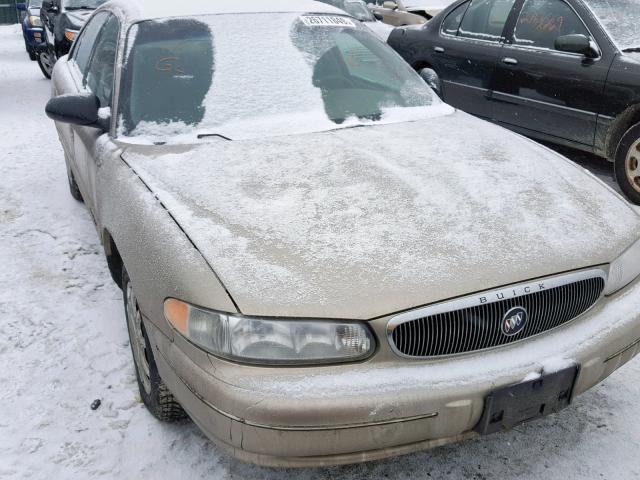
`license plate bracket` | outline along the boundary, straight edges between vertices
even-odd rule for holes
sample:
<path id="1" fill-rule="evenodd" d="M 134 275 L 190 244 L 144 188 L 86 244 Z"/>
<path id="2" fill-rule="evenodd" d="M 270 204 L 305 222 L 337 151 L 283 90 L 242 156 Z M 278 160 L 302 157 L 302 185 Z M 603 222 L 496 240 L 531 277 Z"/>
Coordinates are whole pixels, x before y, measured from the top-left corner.
<path id="1" fill-rule="evenodd" d="M 474 430 L 480 434 L 485 435 L 511 429 L 516 426 L 560 411 L 571 404 L 573 389 L 578 372 L 578 366 L 575 365 L 552 374 L 544 375 L 537 379 L 494 390 L 486 397 L 483 415 Z"/>

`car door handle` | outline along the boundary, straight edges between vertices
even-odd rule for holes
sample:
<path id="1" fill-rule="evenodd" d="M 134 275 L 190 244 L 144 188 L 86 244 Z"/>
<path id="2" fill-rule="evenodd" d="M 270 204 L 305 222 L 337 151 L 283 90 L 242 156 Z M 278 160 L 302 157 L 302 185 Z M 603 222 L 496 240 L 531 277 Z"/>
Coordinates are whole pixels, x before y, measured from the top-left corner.
<path id="1" fill-rule="evenodd" d="M 437 46 L 433 48 L 436 53 L 444 53 L 445 51 L 446 50 L 442 47 Z"/>
<path id="2" fill-rule="evenodd" d="M 518 65 L 518 60 L 514 58 L 508 57 L 506 57 L 502 59 L 502 61 L 503 63 L 509 65 Z"/>

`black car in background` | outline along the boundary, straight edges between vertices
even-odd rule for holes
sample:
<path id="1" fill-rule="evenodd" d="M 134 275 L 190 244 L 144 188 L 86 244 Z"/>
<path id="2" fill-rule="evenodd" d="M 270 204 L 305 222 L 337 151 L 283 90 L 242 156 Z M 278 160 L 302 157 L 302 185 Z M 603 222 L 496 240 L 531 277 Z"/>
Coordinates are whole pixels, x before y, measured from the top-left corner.
<path id="1" fill-rule="evenodd" d="M 393 31 L 388 41 L 441 95 L 447 103 L 536 139 L 591 152 L 615 162 L 616 176 L 622 190 L 635 203 L 640 204 L 640 0 L 459 0 L 423 26 L 399 28 Z"/>
<path id="2" fill-rule="evenodd" d="M 38 62 L 45 76 L 49 79 L 57 59 L 68 53 L 77 34 L 94 10 L 108 0 L 42 0 L 41 17 L 46 39 L 45 46 L 40 48 Z"/>

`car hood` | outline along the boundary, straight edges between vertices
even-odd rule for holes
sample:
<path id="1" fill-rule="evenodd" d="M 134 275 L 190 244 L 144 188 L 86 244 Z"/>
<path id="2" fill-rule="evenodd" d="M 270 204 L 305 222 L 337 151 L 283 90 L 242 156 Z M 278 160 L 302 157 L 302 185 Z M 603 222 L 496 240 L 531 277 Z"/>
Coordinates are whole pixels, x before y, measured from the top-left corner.
<path id="1" fill-rule="evenodd" d="M 211 264 L 244 315 L 368 319 L 470 293 L 612 261 L 640 236 L 639 216 L 618 195 L 580 167 L 534 142 L 460 112 L 428 120 L 265 139 L 230 142 L 217 140 L 198 146 L 135 146 L 126 148 L 123 157 L 157 196 Z"/>
<path id="2" fill-rule="evenodd" d="M 618 61 L 624 63 L 636 68 L 640 65 L 640 52 L 625 52 L 624 54 L 620 55 L 615 59 Z"/>

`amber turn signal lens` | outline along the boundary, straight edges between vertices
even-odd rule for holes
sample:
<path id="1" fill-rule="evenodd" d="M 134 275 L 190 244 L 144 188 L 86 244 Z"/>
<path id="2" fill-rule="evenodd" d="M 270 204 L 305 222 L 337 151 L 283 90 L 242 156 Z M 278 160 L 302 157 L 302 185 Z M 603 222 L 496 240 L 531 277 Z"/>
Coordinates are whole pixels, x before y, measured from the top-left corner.
<path id="1" fill-rule="evenodd" d="M 188 335 L 189 314 L 190 306 L 185 303 L 175 299 L 167 299 L 164 303 L 164 311 L 166 319 L 181 333 L 185 335 Z"/>
<path id="2" fill-rule="evenodd" d="M 77 34 L 77 32 L 68 30 L 65 31 L 65 36 L 69 41 L 73 42 Z"/>

